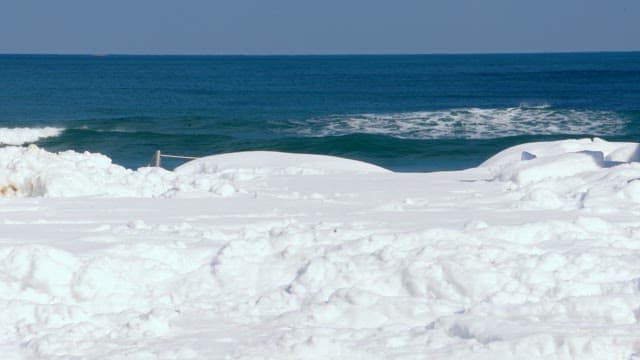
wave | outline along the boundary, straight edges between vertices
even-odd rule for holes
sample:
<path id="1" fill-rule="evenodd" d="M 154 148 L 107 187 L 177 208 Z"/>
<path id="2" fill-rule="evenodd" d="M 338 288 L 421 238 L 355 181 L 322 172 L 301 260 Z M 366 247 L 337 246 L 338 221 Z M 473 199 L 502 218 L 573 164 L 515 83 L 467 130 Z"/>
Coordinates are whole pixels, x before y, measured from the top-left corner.
<path id="1" fill-rule="evenodd" d="M 32 143 L 44 138 L 55 137 L 60 135 L 65 129 L 54 127 L 30 128 L 22 127 L 24 128 L 0 128 L 0 145 L 22 145 Z"/>
<path id="2" fill-rule="evenodd" d="M 357 133 L 383 135 L 407 139 L 487 139 L 527 135 L 579 135 L 606 136 L 621 135 L 628 124 L 629 120 L 613 111 L 599 111 L 554 109 L 548 106 L 516 107 L 498 109 L 466 108 L 435 111 L 409 112 L 382 114 L 337 115 L 298 122 L 294 130 L 297 135 L 311 137 L 339 136 Z"/>

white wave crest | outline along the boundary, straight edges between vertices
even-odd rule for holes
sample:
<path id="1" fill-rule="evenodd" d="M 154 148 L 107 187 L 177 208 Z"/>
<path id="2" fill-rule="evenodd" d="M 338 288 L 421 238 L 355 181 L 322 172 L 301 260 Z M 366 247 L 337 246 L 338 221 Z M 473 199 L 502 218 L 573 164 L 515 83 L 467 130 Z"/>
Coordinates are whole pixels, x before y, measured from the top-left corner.
<path id="1" fill-rule="evenodd" d="M 59 136 L 64 129 L 52 127 L 44 127 L 42 128 L 0 128 L 0 145 L 22 145 L 35 142 L 43 138 Z"/>
<path id="2" fill-rule="evenodd" d="M 523 135 L 589 135 L 598 136 L 617 135 L 623 132 L 628 121 L 614 112 L 599 111 L 561 110 L 543 107 L 517 107 L 498 109 L 467 108 L 437 111 L 411 112 L 383 114 L 362 114 L 347 116 L 334 116 L 311 120 L 313 127 L 299 127 L 296 134 L 307 136 L 337 136 L 357 133 L 386 135 L 405 139 L 441 139 L 452 138 L 485 139 Z"/>

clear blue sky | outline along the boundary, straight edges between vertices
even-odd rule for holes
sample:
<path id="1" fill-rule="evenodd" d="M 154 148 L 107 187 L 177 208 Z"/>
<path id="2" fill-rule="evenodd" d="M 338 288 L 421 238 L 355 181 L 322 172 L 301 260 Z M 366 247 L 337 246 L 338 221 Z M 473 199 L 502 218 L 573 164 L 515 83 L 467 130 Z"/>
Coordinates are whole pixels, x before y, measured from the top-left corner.
<path id="1" fill-rule="evenodd" d="M 640 50 L 640 0 L 340 0 L 53 0 L 5 0 L 0 3 L 0 53 L 163 54 L 310 54 L 373 53 L 474 53 L 499 52 L 614 51 Z"/>

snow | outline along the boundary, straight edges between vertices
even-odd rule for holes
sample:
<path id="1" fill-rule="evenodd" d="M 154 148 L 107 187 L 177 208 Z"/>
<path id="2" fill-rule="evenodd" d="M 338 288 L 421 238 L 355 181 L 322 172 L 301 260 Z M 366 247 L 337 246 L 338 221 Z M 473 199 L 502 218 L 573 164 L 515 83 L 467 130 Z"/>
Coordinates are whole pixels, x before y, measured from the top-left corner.
<path id="1" fill-rule="evenodd" d="M 344 172 L 354 173 L 385 172 L 389 171 L 376 166 L 356 161 L 317 155 L 307 155 L 303 156 L 273 152 L 261 152 L 226 154 L 203 158 L 188 163 L 171 172 L 158 168 L 147 167 L 133 171 L 111 163 L 111 159 L 101 154 L 81 153 L 67 151 L 56 154 L 48 152 L 33 145 L 27 147 L 9 147 L 0 149 L 0 187 L 4 192 L 24 196 L 65 197 L 90 196 L 117 197 L 173 197 L 195 192 L 224 196 L 229 196 L 238 192 L 247 193 L 237 187 L 274 175 L 321 175 Z"/>
<path id="2" fill-rule="evenodd" d="M 189 162 L 173 171 L 153 168 L 126 170 L 99 154 L 68 152 L 53 154 L 34 146 L 0 148 L 0 286 L 0 352 L 8 359 L 70 358 L 145 359 L 285 358 L 298 359 L 348 358 L 353 359 L 493 359 L 528 358 L 632 359 L 640 357 L 640 165 L 636 164 L 638 144 L 585 139 L 520 145 L 503 151 L 476 168 L 455 172 L 398 174 L 360 162 L 323 156 L 259 152 L 218 155 Z"/>

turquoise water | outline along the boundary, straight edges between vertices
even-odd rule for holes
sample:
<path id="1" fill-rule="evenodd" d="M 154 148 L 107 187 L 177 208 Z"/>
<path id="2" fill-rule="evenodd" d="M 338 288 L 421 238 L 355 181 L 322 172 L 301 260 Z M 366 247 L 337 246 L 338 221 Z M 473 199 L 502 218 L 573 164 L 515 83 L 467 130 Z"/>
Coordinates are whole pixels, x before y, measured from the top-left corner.
<path id="1" fill-rule="evenodd" d="M 55 126 L 65 129 L 60 136 L 40 140 L 37 144 L 51 151 L 68 150 L 99 152 L 132 169 L 147 164 L 156 148 L 171 154 L 198 156 L 245 150 L 273 150 L 334 155 L 367 161 L 398 171 L 425 171 L 458 169 L 474 166 L 506 147 L 525 142 L 597 136 L 611 140 L 639 141 L 640 131 L 640 53 L 586 53 L 582 54 L 361 56 L 52 56 L 0 55 L 0 127 L 30 127 Z"/>

